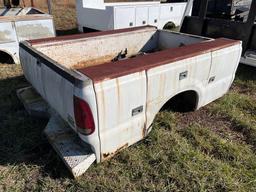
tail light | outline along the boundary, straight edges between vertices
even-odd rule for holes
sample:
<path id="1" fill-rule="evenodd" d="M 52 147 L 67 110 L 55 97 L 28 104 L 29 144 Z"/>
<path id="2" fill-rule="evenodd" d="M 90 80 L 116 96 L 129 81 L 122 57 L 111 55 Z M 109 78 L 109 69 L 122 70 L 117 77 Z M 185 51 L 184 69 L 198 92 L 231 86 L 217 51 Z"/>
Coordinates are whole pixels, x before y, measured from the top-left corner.
<path id="1" fill-rule="evenodd" d="M 93 116 L 90 107 L 87 102 L 75 96 L 74 97 L 74 109 L 75 119 L 78 131 L 82 134 L 87 135 L 88 135 L 92 134 L 95 130 L 95 126 Z"/>

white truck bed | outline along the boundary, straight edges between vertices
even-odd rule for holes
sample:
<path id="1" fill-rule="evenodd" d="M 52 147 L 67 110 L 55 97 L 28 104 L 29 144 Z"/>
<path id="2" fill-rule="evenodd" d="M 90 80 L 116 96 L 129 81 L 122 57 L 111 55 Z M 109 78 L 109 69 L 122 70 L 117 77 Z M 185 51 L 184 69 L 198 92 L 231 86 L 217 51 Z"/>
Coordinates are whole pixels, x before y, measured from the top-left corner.
<path id="1" fill-rule="evenodd" d="M 79 29 L 81 32 L 85 32 L 89 29 L 104 31 L 110 30 L 127 28 L 150 25 L 155 26 L 161 29 L 169 22 L 173 22 L 176 26 L 180 26 L 183 15 L 185 11 L 186 6 L 187 2 L 169 3 L 160 3 L 160 1 L 134 2 L 126 2 L 108 3 L 104 3 L 104 1 L 86 0 L 77 0 L 76 3 L 77 17 Z"/>
<path id="2" fill-rule="evenodd" d="M 77 134 L 81 140 L 89 145 L 96 157 L 96 161 L 100 162 L 110 158 L 119 151 L 143 139 L 150 131 L 151 125 L 158 112 L 174 98 L 180 97 L 184 104 L 192 109 L 198 109 L 223 96 L 229 89 L 235 77 L 242 50 L 240 41 L 225 39 L 212 39 L 161 30 L 151 27 L 141 27 L 129 29 L 123 29 L 112 31 L 83 34 L 38 40 L 27 41 L 20 44 L 20 55 L 25 77 L 42 97 Z"/>
<path id="3" fill-rule="evenodd" d="M 5 8 L 0 9 L 0 60 L 2 61 L 4 54 L 8 55 L 16 64 L 20 64 L 19 55 L 19 42 L 26 40 L 53 37 L 55 36 L 55 29 L 53 21 L 53 17 L 40 11 L 36 9 L 31 7 L 25 8 L 19 8 L 3 9 Z"/>

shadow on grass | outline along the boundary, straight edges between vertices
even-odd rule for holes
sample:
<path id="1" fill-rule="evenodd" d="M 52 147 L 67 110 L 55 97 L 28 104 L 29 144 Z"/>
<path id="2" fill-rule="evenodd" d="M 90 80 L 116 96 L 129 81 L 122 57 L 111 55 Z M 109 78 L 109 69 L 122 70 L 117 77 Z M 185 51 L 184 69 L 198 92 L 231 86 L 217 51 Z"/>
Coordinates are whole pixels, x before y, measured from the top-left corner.
<path id="1" fill-rule="evenodd" d="M 256 67 L 254 67 L 246 65 L 240 64 L 238 68 L 236 76 L 237 76 L 237 79 L 244 81 L 256 81 Z"/>
<path id="2" fill-rule="evenodd" d="M 43 134 L 43 131 L 48 121 L 46 120 L 35 118 L 28 115 L 23 106 L 16 95 L 16 90 L 29 85 L 23 76 L 17 76 L 19 77 L 5 79 L 0 81 L 0 151 L 0 166 L 14 166 L 25 165 L 28 167 L 38 166 L 42 170 L 40 174 L 49 176 L 54 179 L 72 177 L 69 173 L 62 162 L 52 148 Z"/>

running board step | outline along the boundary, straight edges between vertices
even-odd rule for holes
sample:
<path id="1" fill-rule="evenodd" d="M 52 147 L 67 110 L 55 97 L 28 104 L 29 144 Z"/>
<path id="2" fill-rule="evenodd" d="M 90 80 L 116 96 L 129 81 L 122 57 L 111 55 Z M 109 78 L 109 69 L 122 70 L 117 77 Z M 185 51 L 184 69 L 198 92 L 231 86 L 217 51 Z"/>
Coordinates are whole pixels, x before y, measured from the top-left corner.
<path id="1" fill-rule="evenodd" d="M 55 115 L 54 114 L 51 118 L 44 131 L 50 143 L 58 154 L 62 159 L 75 178 L 80 176 L 95 162 L 96 158 L 95 154 L 91 150 L 90 146 L 85 143 L 81 143 L 81 141 L 71 128 L 67 125 L 65 123 L 59 116 Z"/>
<path id="2" fill-rule="evenodd" d="M 16 92 L 19 99 L 23 104 L 26 110 L 29 114 L 29 115 L 42 118 L 49 118 L 50 116 L 50 108 L 48 105 L 36 91 L 30 86 L 31 87 L 21 88 L 23 89 L 18 89 L 17 92 Z"/>
<path id="3" fill-rule="evenodd" d="M 243 64 L 251 66 L 256 67 L 256 51 L 254 50 L 248 50 L 250 51 L 246 51 L 244 55 L 243 57 L 242 55 L 240 62 Z"/>
<path id="4" fill-rule="evenodd" d="M 20 100 L 23 104 L 27 112 L 32 116 L 43 118 L 50 118 L 50 119 L 44 131 L 44 132 L 47 137 L 49 142 L 64 162 L 75 178 L 80 176 L 93 164 L 96 159 L 95 155 L 92 151 L 89 145 L 83 142 L 71 128 L 62 120 L 60 116 L 56 114 L 42 98 L 32 87 L 28 87 L 17 90 L 17 95 Z"/>

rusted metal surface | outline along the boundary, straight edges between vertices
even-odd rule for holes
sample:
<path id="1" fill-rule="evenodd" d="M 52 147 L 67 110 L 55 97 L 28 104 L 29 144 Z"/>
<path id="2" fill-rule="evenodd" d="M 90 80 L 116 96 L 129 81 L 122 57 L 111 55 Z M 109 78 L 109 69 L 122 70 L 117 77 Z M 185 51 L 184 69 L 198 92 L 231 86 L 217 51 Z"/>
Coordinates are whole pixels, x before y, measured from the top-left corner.
<path id="1" fill-rule="evenodd" d="M 128 143 L 123 146 L 118 148 L 115 152 L 109 153 L 104 153 L 102 156 L 102 160 L 105 160 L 103 161 L 110 159 L 111 158 L 121 151 L 129 146 Z"/>
<path id="2" fill-rule="evenodd" d="M 99 82 L 103 80 L 116 78 L 125 75 L 134 73 L 140 71 L 147 70 L 151 68 L 181 60 L 192 57 L 209 52 L 215 51 L 227 47 L 241 43 L 239 41 L 222 38 L 211 41 L 205 42 L 200 43 L 177 48 L 172 48 L 162 51 L 146 55 L 142 57 L 137 57 L 126 60 L 116 62 L 112 62 L 97 66 L 89 67 L 83 69 L 79 69 L 80 72 L 88 76 L 95 82 Z"/>
<path id="3" fill-rule="evenodd" d="M 56 42 L 49 42 L 49 44 L 41 44 L 33 45 L 34 47 L 45 55 L 59 63 L 67 68 L 72 69 L 80 67 L 83 65 L 87 66 L 90 65 L 96 65 L 103 64 L 112 60 L 122 51 L 128 50 L 126 56 L 129 57 L 138 53 L 142 49 L 146 49 L 144 44 L 156 44 L 157 38 L 156 29 L 151 27 L 143 29 L 137 30 L 136 33 L 130 32 L 126 32 L 117 34 L 97 36 L 90 38 L 83 38 L 75 40 L 69 41 L 71 40 Z M 62 56 L 65 55 L 65 57 Z"/>
<path id="4" fill-rule="evenodd" d="M 81 62 L 79 62 L 73 66 L 71 67 L 74 69 L 78 69 L 85 68 L 98 65 L 111 61 L 115 56 L 116 55 L 108 55 L 110 56 L 105 56 L 95 59 L 85 61 Z"/>

